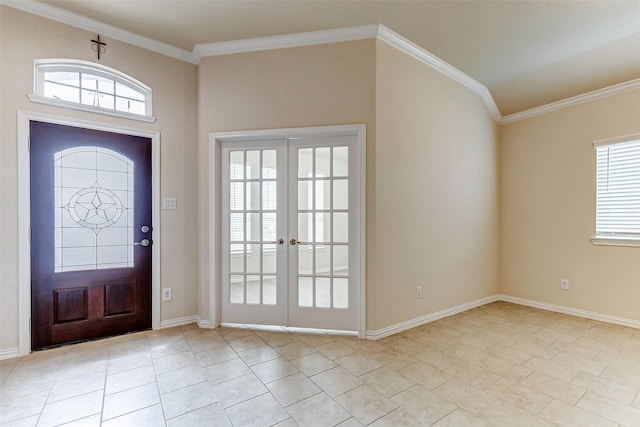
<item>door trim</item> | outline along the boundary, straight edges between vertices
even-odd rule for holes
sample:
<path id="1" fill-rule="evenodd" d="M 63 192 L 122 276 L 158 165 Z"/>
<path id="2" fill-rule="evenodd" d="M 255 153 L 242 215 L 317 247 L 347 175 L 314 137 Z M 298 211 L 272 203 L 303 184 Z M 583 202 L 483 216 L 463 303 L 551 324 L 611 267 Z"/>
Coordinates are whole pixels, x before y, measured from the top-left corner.
<path id="1" fill-rule="evenodd" d="M 366 124 L 351 124 L 345 125 L 273 129 L 244 131 L 214 132 L 209 133 L 209 182 L 210 186 L 209 197 L 209 274 L 209 312 L 210 320 L 206 324 L 211 327 L 220 326 L 220 317 L 221 303 L 220 299 L 221 285 L 221 265 L 219 241 L 221 212 L 219 202 L 221 195 L 220 179 L 221 167 L 221 142 L 245 141 L 255 139 L 267 139 L 323 136 L 356 135 L 359 150 L 358 165 L 360 185 L 358 199 L 360 216 L 358 220 L 358 243 L 359 257 L 356 262 L 360 280 L 357 284 L 358 292 L 358 307 L 357 311 L 358 337 L 364 340 L 366 336 Z"/>
<path id="2" fill-rule="evenodd" d="M 18 185 L 18 310 L 19 346 L 19 356 L 31 353 L 31 334 L 30 330 L 31 308 L 31 285 L 30 204 L 30 152 L 29 147 L 30 121 L 39 121 L 49 123 L 150 138 L 152 153 L 152 221 L 153 233 L 152 260 L 152 288 L 151 293 L 152 309 L 152 328 L 157 330 L 160 326 L 160 303 L 161 299 L 160 266 L 160 132 L 144 130 L 109 124 L 53 115 L 45 113 L 18 110 L 17 117 Z"/>

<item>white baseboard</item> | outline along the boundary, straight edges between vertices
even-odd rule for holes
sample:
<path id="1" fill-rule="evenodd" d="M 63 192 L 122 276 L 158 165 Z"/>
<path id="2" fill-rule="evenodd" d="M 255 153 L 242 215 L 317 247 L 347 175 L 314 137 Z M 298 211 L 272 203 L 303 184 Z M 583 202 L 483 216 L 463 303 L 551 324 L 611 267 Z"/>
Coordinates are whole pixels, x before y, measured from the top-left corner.
<path id="1" fill-rule="evenodd" d="M 205 329 L 215 329 L 218 325 L 210 320 L 202 319 L 198 319 L 197 323 L 200 328 Z"/>
<path id="2" fill-rule="evenodd" d="M 499 300 L 499 295 L 494 295 L 489 297 L 483 298 L 423 316 L 400 323 L 378 330 L 366 331 L 366 339 L 371 340 L 377 340 L 406 330 L 428 323 L 447 317 L 484 305 L 494 302 Z"/>
<path id="3" fill-rule="evenodd" d="M 0 360 L 8 359 L 18 357 L 20 356 L 19 348 L 17 347 L 13 347 L 15 348 L 10 348 L 2 350 L 0 350 Z"/>
<path id="4" fill-rule="evenodd" d="M 171 327 L 182 326 L 190 324 L 199 322 L 199 316 L 195 315 L 191 316 L 161 321 L 160 325 L 160 329 L 171 328 Z"/>
<path id="5" fill-rule="evenodd" d="M 522 298 L 500 294 L 496 296 L 498 300 L 507 302 L 531 307 L 575 316 L 628 327 L 640 329 L 640 321 L 616 316 L 608 315 L 570 307 L 536 301 Z"/>
<path id="6" fill-rule="evenodd" d="M 366 332 L 366 339 L 372 340 L 376 340 L 431 322 L 453 315 L 487 304 L 498 301 L 502 301 L 544 310 L 570 315 L 633 328 L 640 329 L 640 320 L 631 319 L 594 312 L 553 304 L 541 302 L 501 294 L 497 294 L 492 296 L 474 301 L 400 323 L 378 330 Z"/>

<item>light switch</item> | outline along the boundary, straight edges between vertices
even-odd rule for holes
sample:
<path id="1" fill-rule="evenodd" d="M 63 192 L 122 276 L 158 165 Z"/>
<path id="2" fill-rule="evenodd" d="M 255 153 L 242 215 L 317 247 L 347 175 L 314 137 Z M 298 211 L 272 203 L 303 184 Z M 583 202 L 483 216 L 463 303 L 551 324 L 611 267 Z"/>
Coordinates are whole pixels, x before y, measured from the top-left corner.
<path id="1" fill-rule="evenodd" d="M 177 209 L 177 202 L 176 198 L 169 198 L 165 197 L 164 199 L 163 197 L 163 203 L 162 205 L 164 210 L 173 210 Z"/>

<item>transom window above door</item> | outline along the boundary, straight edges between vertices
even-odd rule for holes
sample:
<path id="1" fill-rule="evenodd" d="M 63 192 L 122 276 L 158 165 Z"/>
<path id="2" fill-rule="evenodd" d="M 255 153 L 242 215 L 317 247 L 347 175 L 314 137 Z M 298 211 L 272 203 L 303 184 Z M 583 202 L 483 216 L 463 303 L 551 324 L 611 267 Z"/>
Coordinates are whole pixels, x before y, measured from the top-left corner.
<path id="1" fill-rule="evenodd" d="M 150 88 L 137 80 L 114 69 L 86 61 L 63 59 L 40 59 L 35 61 L 34 84 L 34 94 L 28 94 L 30 101 L 61 107 L 150 122 L 155 122 L 152 112 L 152 92 Z"/>

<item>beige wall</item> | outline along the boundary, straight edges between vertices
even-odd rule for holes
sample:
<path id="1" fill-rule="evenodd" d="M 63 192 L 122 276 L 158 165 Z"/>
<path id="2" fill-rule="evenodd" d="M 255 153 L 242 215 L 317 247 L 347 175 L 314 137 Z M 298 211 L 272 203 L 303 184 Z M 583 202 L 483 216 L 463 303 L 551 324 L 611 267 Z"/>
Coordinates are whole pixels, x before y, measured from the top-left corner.
<path id="1" fill-rule="evenodd" d="M 367 124 L 367 150 L 371 150 L 375 141 L 375 40 L 360 41 L 203 58 L 199 67 L 199 183 L 200 211 L 199 225 L 202 237 L 200 241 L 200 313 L 203 318 L 209 319 L 209 195 L 211 191 L 209 184 L 209 132 L 317 126 L 362 123 Z M 367 204 L 369 212 L 367 219 L 369 227 L 373 221 L 371 196 Z M 375 188 L 375 180 L 368 180 L 368 194 L 372 194 Z M 373 157 L 368 155 L 367 168 L 373 165 Z"/>
<path id="2" fill-rule="evenodd" d="M 374 245 L 370 245 L 369 263 L 374 264 L 374 284 L 369 283 L 368 290 L 372 297 L 368 304 L 374 315 L 368 322 L 368 329 L 377 330 L 394 324 L 495 294 L 498 290 L 498 130 L 483 102 L 478 96 L 450 79 L 382 42 L 378 42 L 377 58 L 376 117 L 375 175 L 369 177 L 368 182 L 376 181 L 376 192 L 372 207 L 375 213 Z M 416 286 L 422 286 L 422 299 L 416 299 Z"/>
<path id="3" fill-rule="evenodd" d="M 589 240 L 595 231 L 595 151 L 591 143 L 597 140 L 640 133 L 640 90 L 635 90 L 503 126 L 501 130 L 501 289 L 504 294 L 606 314 L 640 320 L 640 248 L 594 246 Z M 570 291 L 560 290 L 560 278 L 570 279 Z"/>
<path id="4" fill-rule="evenodd" d="M 200 158 L 200 183 L 208 182 L 208 133 L 219 131 L 361 123 L 367 124 L 367 330 L 375 330 L 497 293 L 498 276 L 497 129 L 479 97 L 456 83 L 383 43 L 368 40 L 363 41 L 206 58 L 201 62 L 199 70 Z M 200 188 L 201 236 L 201 298 L 208 301 L 208 232 L 208 185 Z M 415 285 L 423 285 L 424 297 L 418 301 L 415 297 Z"/>
<path id="5" fill-rule="evenodd" d="M 161 211 L 162 247 L 161 279 L 163 287 L 173 287 L 173 301 L 161 304 L 161 320 L 167 320 L 196 314 L 197 284 L 197 247 L 192 242 L 197 234 L 193 227 L 196 222 L 196 132 L 197 67 L 193 65 L 107 38 L 107 50 L 100 63 L 126 73 L 148 85 L 153 89 L 153 112 L 157 119 L 155 125 L 30 103 L 26 95 L 33 92 L 33 61 L 37 58 L 69 58 L 97 62 L 95 53 L 91 49 L 90 40 L 95 34 L 47 20 L 6 7 L 0 7 L 0 73 L 1 108 L 0 117 L 0 177 L 2 201 L 2 214 L 0 226 L 1 255 L 0 260 L 0 293 L 0 351 L 18 347 L 18 216 L 16 118 L 19 109 L 155 131 L 161 134 L 161 191 L 163 195 L 178 197 L 178 211 Z"/>

